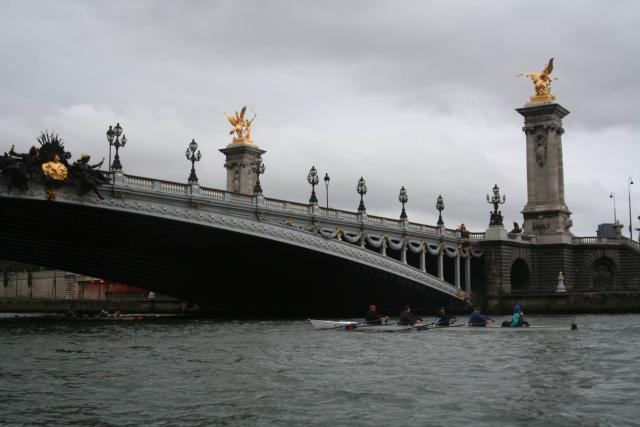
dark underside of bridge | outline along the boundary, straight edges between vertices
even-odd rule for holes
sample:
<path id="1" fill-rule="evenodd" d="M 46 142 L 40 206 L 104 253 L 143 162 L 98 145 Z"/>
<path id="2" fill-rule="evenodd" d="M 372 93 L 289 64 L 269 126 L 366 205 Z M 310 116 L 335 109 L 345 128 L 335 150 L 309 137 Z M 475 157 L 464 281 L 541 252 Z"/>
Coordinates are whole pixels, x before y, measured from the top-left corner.
<path id="1" fill-rule="evenodd" d="M 287 244 L 228 231 L 155 217 L 46 201 L 0 199 L 1 236 L 0 257 L 107 279 L 155 291 L 194 303 L 212 315 L 224 317 L 253 317 L 362 316 L 370 303 L 378 304 L 382 312 L 395 315 L 404 304 L 411 304 L 414 312 L 432 314 L 437 306 L 446 305 L 453 309 L 460 306 L 458 302 L 443 294 L 406 279 L 366 266 L 324 254 Z"/>

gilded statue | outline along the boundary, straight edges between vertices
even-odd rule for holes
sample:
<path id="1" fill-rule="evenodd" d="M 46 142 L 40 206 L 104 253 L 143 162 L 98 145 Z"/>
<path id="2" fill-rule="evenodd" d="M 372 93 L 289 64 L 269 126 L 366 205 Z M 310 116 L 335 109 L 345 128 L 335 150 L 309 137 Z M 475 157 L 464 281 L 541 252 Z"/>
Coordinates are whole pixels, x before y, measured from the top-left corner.
<path id="1" fill-rule="evenodd" d="M 58 154 L 54 154 L 52 160 L 48 162 L 42 164 L 41 168 L 44 175 L 56 181 L 63 181 L 67 178 L 68 172 L 67 167 L 60 161 L 60 157 Z"/>
<path id="2" fill-rule="evenodd" d="M 542 72 L 519 73 L 515 76 L 525 76 L 530 77 L 534 84 L 536 94 L 529 99 L 533 102 L 551 101 L 556 99 L 551 93 L 551 84 L 552 80 L 558 80 L 558 78 L 550 75 L 553 70 L 553 64 L 554 58 L 551 58 Z"/>
<path id="3" fill-rule="evenodd" d="M 234 143 L 251 143 L 251 126 L 256 116 L 250 119 L 248 119 L 245 115 L 247 107 L 244 105 L 240 112 L 236 111 L 234 116 L 226 112 L 225 113 L 226 116 L 233 127 L 234 128 L 230 131 L 230 135 L 233 135 L 235 132 Z"/>

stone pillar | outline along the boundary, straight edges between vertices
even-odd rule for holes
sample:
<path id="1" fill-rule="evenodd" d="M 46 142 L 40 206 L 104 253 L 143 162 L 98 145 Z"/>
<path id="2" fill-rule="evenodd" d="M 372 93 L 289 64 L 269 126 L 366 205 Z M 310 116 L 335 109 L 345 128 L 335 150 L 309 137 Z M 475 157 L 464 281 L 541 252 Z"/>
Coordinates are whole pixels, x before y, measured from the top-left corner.
<path id="1" fill-rule="evenodd" d="M 420 256 L 420 269 L 422 272 L 426 272 L 426 250 L 424 246 L 424 244 L 421 249 Z"/>
<path id="2" fill-rule="evenodd" d="M 469 254 L 465 259 L 465 291 L 467 294 L 471 294 L 471 253 L 469 253 Z"/>
<path id="3" fill-rule="evenodd" d="M 545 102 L 535 103 L 531 102 L 516 110 L 525 118 L 523 130 L 526 135 L 527 181 L 527 203 L 522 212 L 524 217 L 523 228 L 523 234 L 537 236 L 537 243 L 571 243 L 571 237 L 570 228 L 572 224 L 570 217 L 571 213 L 565 203 L 564 192 L 562 141 L 561 137 L 564 132 L 562 125 L 562 119 L 570 112 L 555 102 Z"/>
<path id="4" fill-rule="evenodd" d="M 438 277 L 440 280 L 444 280 L 443 258 L 443 251 L 441 250 L 438 255 Z"/>
<path id="5" fill-rule="evenodd" d="M 407 248 L 406 243 L 402 245 L 401 252 L 401 262 L 404 262 L 402 263 L 407 264 Z"/>
<path id="6" fill-rule="evenodd" d="M 461 288 L 460 277 L 460 257 L 458 254 L 455 258 L 455 284 L 456 288 L 460 289 Z"/>
<path id="7" fill-rule="evenodd" d="M 256 182 L 256 174 L 252 171 L 252 166 L 258 158 L 267 151 L 261 149 L 255 144 L 251 142 L 236 142 L 230 144 L 225 148 L 218 150 L 226 156 L 226 161 L 224 165 L 227 170 L 227 176 L 226 191 L 251 195 L 254 193 L 254 189 Z"/>

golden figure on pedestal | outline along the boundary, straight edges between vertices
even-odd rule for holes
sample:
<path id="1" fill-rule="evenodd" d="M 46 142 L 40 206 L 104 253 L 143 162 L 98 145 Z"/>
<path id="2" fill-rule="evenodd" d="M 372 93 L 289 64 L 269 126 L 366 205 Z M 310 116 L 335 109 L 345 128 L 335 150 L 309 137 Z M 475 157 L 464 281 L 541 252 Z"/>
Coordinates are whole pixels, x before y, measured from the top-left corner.
<path id="1" fill-rule="evenodd" d="M 534 72 L 516 74 L 516 76 L 525 76 L 530 77 L 534 84 L 536 94 L 530 98 L 531 102 L 537 102 L 552 101 L 556 99 L 551 93 L 551 83 L 553 79 L 558 80 L 557 76 L 552 78 L 551 73 L 553 70 L 553 64 L 554 58 L 551 58 L 543 71 L 538 73 Z"/>
<path id="2" fill-rule="evenodd" d="M 68 170 L 66 166 L 60 161 L 60 157 L 58 154 L 54 154 L 52 160 L 48 162 L 42 164 L 41 168 L 44 175 L 56 181 L 63 181 L 67 178 L 68 174 Z"/>
<path id="3" fill-rule="evenodd" d="M 230 132 L 230 135 L 237 134 L 234 138 L 233 143 L 252 143 L 251 136 L 251 126 L 256 116 L 255 113 L 253 118 L 249 119 L 245 117 L 247 107 L 244 105 L 240 112 L 235 111 L 235 116 L 225 112 L 225 114 L 231 124 L 232 124 L 233 128 Z"/>

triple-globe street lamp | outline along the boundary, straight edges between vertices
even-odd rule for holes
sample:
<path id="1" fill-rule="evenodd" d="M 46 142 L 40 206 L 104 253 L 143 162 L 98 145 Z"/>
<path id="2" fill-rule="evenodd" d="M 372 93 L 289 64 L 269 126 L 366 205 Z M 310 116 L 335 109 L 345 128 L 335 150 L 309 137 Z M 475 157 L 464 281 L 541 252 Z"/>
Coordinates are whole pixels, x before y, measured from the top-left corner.
<path id="1" fill-rule="evenodd" d="M 252 170 L 256 175 L 256 183 L 254 189 L 254 194 L 258 195 L 259 194 L 261 195 L 263 192 L 260 182 L 260 175 L 264 173 L 266 169 L 265 164 L 259 156 L 252 165 Z"/>
<path id="2" fill-rule="evenodd" d="M 407 220 L 407 216 L 405 208 L 405 205 L 408 201 L 408 197 L 406 189 L 405 189 L 403 185 L 400 191 L 398 199 L 401 204 L 402 202 L 402 209 L 400 217 L 401 220 L 405 221 Z"/>
<path id="3" fill-rule="evenodd" d="M 123 129 L 118 122 L 117 125 L 114 127 L 110 125 L 108 130 L 106 133 L 108 141 L 110 146 L 109 153 L 109 170 L 115 170 L 122 171 L 122 166 L 119 156 L 119 148 L 124 147 L 128 141 L 126 137 L 123 133 Z M 112 165 L 111 162 L 111 149 L 112 145 L 116 149 L 116 153 Z M 121 134 L 123 139 L 120 139 Z"/>
<path id="4" fill-rule="evenodd" d="M 358 209 L 358 212 L 362 214 L 366 212 L 366 209 L 363 200 L 363 196 L 367 193 L 367 189 L 366 182 L 362 176 L 358 181 L 356 189 L 357 192 L 360 196 L 360 201 Z"/>
<path id="5" fill-rule="evenodd" d="M 442 216 L 442 210 L 443 212 L 445 206 L 444 205 L 443 199 L 441 195 L 439 195 L 437 199 L 436 206 L 436 208 L 439 212 L 439 216 L 437 224 L 440 227 L 444 226 L 444 222 Z"/>
<path id="6" fill-rule="evenodd" d="M 187 160 L 191 161 L 192 165 L 191 171 L 187 182 L 191 184 L 194 183 L 198 184 L 198 180 L 195 169 L 195 162 L 200 160 L 202 157 L 200 150 L 198 150 L 198 145 L 193 138 L 192 141 L 189 145 L 185 153 Z"/>
<path id="7" fill-rule="evenodd" d="M 311 170 L 310 170 L 308 175 L 307 180 L 310 185 L 312 185 L 312 192 L 309 201 L 310 204 L 317 204 L 318 200 L 315 191 L 315 187 L 319 182 L 319 178 L 315 166 L 312 166 Z"/>

